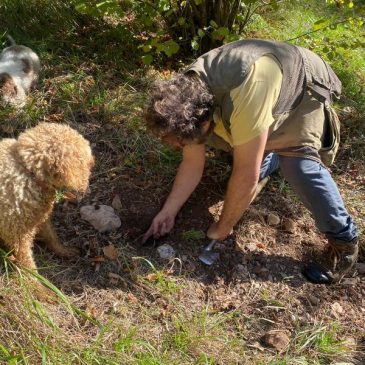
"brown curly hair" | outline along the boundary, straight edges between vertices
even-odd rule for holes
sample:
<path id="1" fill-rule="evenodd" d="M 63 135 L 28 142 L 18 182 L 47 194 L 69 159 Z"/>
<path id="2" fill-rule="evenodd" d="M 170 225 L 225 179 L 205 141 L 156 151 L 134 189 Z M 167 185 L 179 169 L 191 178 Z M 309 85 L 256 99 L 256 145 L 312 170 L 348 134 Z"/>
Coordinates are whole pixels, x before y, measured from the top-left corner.
<path id="1" fill-rule="evenodd" d="M 156 81 L 152 84 L 149 104 L 146 109 L 145 114 L 145 119 L 147 126 L 153 133 L 159 137 L 170 135 L 185 139 L 193 139 L 201 136 L 200 132 L 202 123 L 212 118 L 214 101 L 214 97 L 208 87 L 195 73 L 185 74 L 178 73 L 171 80 L 160 80 Z"/>

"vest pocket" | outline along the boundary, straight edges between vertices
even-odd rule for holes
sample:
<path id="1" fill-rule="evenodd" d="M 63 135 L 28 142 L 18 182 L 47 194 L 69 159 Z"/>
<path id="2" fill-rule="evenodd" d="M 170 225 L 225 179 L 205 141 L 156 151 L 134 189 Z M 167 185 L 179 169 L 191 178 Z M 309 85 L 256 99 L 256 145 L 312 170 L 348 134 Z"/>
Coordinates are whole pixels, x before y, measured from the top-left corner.
<path id="1" fill-rule="evenodd" d="M 306 77 L 306 85 L 321 102 L 325 100 L 331 101 L 335 98 L 338 99 L 341 93 L 341 82 L 328 63 L 325 62 L 321 57 L 309 50 L 298 46 L 298 48 L 302 56 Z"/>
<path id="2" fill-rule="evenodd" d="M 319 151 L 320 156 L 322 161 L 326 166 L 330 166 L 334 161 L 337 152 L 339 147 L 340 139 L 340 122 L 338 117 L 334 109 L 330 106 L 328 102 L 325 102 L 324 109 L 326 120 L 326 129 L 324 137 L 322 143 L 322 147 Z"/>

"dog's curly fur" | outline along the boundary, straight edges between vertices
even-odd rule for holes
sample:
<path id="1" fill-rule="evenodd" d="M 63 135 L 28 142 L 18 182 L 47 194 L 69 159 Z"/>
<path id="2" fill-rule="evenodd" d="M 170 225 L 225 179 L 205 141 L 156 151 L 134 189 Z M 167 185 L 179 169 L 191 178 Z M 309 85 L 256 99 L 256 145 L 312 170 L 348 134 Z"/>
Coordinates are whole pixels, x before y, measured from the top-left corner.
<path id="1" fill-rule="evenodd" d="M 32 250 L 34 238 L 39 238 L 58 255 L 66 257 L 73 256 L 78 253 L 77 249 L 64 246 L 59 241 L 50 223 L 50 217 L 54 204 L 57 189 L 70 189 L 80 192 L 85 192 L 88 186 L 90 174 L 94 161 L 89 143 L 78 132 L 66 125 L 47 123 L 40 123 L 35 127 L 27 130 L 19 135 L 18 139 L 3 139 L 0 143 L 0 240 L 12 253 L 19 265 L 36 270 Z"/>

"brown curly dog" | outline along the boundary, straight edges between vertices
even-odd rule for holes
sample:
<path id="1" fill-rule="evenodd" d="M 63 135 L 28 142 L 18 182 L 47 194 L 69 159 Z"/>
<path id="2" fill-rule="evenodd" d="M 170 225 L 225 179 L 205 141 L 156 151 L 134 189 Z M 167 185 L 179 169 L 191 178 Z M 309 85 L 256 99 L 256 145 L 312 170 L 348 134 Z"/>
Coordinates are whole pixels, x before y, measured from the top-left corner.
<path id="1" fill-rule="evenodd" d="M 54 204 L 56 191 L 60 189 L 70 189 L 80 192 L 85 192 L 87 188 L 90 174 L 94 161 L 89 143 L 76 131 L 66 125 L 47 123 L 41 123 L 35 127 L 27 130 L 19 135 L 18 139 L 3 139 L 0 143 L 0 242 L 10 249 L 18 264 L 26 268 L 36 269 L 32 252 L 33 242 L 35 238 L 42 240 L 52 250 L 59 256 L 69 257 L 79 253 L 77 249 L 63 246 L 59 241 L 50 222 L 50 217 Z"/>

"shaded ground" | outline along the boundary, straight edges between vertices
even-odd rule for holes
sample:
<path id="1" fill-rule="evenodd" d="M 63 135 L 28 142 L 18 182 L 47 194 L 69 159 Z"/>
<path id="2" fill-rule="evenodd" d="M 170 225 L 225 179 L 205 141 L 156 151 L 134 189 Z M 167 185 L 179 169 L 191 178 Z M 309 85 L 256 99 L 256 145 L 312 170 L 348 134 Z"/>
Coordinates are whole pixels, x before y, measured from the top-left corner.
<path id="1" fill-rule="evenodd" d="M 254 353 L 261 350 L 257 343 L 265 332 L 271 329 L 281 329 L 290 332 L 293 339 L 298 330 L 323 323 L 327 324 L 338 323 L 341 329 L 341 339 L 355 339 L 357 354 L 348 355 L 358 364 L 362 364 L 365 358 L 362 354 L 365 312 L 365 278 L 360 276 L 347 279 L 341 284 L 329 286 L 319 286 L 308 283 L 301 274 L 302 267 L 312 256 L 323 255 L 325 240 L 317 231 L 311 218 L 279 176 L 273 176 L 267 187 L 244 216 L 234 236 L 230 237 L 219 246 L 221 257 L 218 263 L 212 267 L 206 267 L 199 262 L 198 257 L 203 245 L 208 242 L 204 239 L 186 239 L 183 235 L 192 230 L 204 232 L 219 212 L 230 165 L 215 159 L 210 161 L 201 185 L 178 216 L 174 230 L 170 235 L 147 246 L 140 246 L 141 236 L 160 207 L 169 189 L 172 175 L 165 175 L 154 152 L 147 154 L 131 167 L 127 167 L 120 161 L 119 146 L 114 145 L 113 151 L 106 151 L 105 146 L 109 138 L 101 128 L 95 128 L 97 133 L 90 135 L 99 164 L 91 183 L 91 192 L 79 205 L 93 203 L 110 205 L 115 195 L 120 195 L 122 208 L 119 214 L 122 220 L 121 228 L 110 234 L 96 234 L 94 229 L 79 219 L 79 206 L 67 202 L 58 206 L 55 216 L 56 225 L 63 241 L 81 248 L 84 254 L 75 264 L 64 263 L 44 273 L 49 279 L 71 296 L 78 296 L 86 290 L 93 292 L 99 289 L 108 290 L 107 298 L 114 293 L 121 295 L 133 294 L 142 306 L 161 313 L 164 318 L 175 315 L 176 309 L 170 302 L 169 295 L 154 292 L 147 284 L 156 280 L 151 271 L 138 257 L 143 257 L 150 261 L 155 270 L 165 272 L 169 279 L 178 284 L 178 301 L 182 307 L 191 308 L 192 313 L 208 303 L 214 313 L 236 313 L 243 322 L 241 330 L 247 346 L 254 346 Z M 357 219 L 361 230 L 364 226 L 364 187 L 362 179 L 364 166 L 355 162 L 336 178 L 352 213 Z M 93 263 L 93 258 L 103 255 L 102 247 L 111 243 L 120 249 L 120 258 L 114 262 Z M 155 247 L 166 242 L 176 249 L 178 259 L 169 263 L 160 259 Z M 273 228 L 266 222 L 269 213 L 280 216 L 281 223 Z M 43 251 L 41 255 L 48 264 L 61 262 Z M 294 232 L 285 231 L 285 222 L 288 218 L 294 222 Z M 113 129 L 113 134 L 123 134 L 124 126 Z M 101 299 L 99 293 L 95 306 L 98 311 Z M 113 280 L 116 273 L 121 279 Z M 121 167 L 121 172 L 113 171 Z"/>

